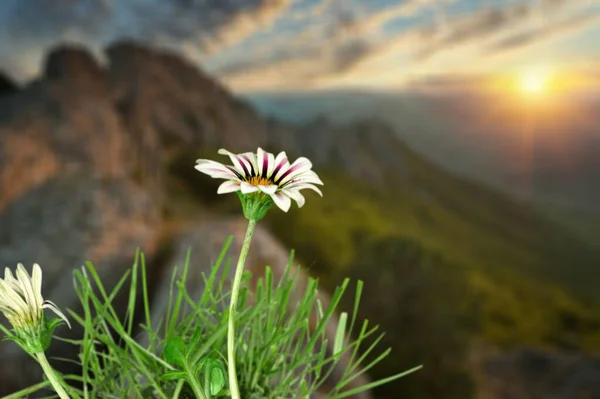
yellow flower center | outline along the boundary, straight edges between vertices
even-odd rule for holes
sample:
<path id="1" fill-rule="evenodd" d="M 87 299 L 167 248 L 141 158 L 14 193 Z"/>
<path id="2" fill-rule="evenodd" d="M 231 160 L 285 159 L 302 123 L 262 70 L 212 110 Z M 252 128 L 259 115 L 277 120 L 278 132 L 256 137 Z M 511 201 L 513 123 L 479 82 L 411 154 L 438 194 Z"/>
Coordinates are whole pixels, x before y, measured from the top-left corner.
<path id="1" fill-rule="evenodd" d="M 266 186 L 274 184 L 273 183 L 267 179 L 259 176 L 254 176 L 249 179 L 246 181 L 250 184 L 254 186 L 262 185 Z"/>

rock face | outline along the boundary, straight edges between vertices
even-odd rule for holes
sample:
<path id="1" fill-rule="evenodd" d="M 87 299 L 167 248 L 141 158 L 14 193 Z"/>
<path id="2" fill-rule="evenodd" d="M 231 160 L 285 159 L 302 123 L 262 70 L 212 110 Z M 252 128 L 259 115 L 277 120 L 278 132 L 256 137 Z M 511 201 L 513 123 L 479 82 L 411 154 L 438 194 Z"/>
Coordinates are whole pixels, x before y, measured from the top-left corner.
<path id="1" fill-rule="evenodd" d="M 86 92 L 88 95 L 92 93 L 98 95 L 106 94 L 108 90 L 108 80 L 104 70 L 98 64 L 91 54 L 79 47 L 67 46 L 60 46 L 51 52 L 47 58 L 44 70 L 44 75 L 46 80 L 57 82 L 64 82 L 77 89 L 80 92 Z"/>
<path id="2" fill-rule="evenodd" d="M 33 262 L 39 263 L 44 271 L 43 294 L 62 308 L 78 311 L 78 301 L 73 288 L 72 271 L 90 260 L 110 288 L 132 263 L 135 247 L 141 247 L 148 260 L 149 274 L 168 273 L 164 265 L 172 266 L 191 244 L 195 263 L 208 266 L 222 245 L 224 236 L 234 233 L 238 239 L 243 225 L 238 221 L 199 222 L 192 227 L 193 234 L 175 244 L 179 253 L 165 264 L 152 260 L 160 258 L 158 248 L 172 238 L 164 238 L 164 202 L 169 190 L 166 180 L 166 155 L 193 147 L 225 147 L 234 151 L 289 144 L 285 149 L 293 153 L 311 149 L 301 144 L 302 132 L 260 119 L 248 105 L 232 96 L 217 83 L 181 59 L 122 41 L 108 48 L 109 67 L 103 68 L 82 48 L 61 46 L 48 55 L 42 77 L 20 89 L 5 90 L 0 97 L 0 258 L 2 266 L 14 268 L 21 261 L 30 271 Z M 0 360 L 11 367 L 0 367 L 0 396 L 40 381 L 41 370 L 13 344 L 3 342 L 0 346 Z M 250 264 L 260 275 L 267 260 L 280 273 L 289 253 L 260 228 L 256 233 Z M 73 357 L 72 347 L 55 340 L 48 356 Z M 320 147 L 323 161 L 338 148 L 332 139 Z M 72 331 L 62 327 L 57 331 L 61 337 L 77 337 L 81 331 L 75 325 Z M 160 313 L 162 293 L 155 298 L 154 313 Z M 62 362 L 54 366 L 65 372 L 74 371 Z M 327 330 L 330 337 L 334 337 L 334 325 Z M 333 373 L 332 382 L 341 377 Z M 176 228 L 173 236 L 183 233 Z"/>
<path id="3" fill-rule="evenodd" d="M 107 49 L 110 65 L 109 74 L 114 92 L 115 100 L 133 135 L 137 138 L 147 138 L 152 135 L 158 135 L 162 143 L 169 144 L 184 143 L 213 146 L 222 146 L 236 150 L 242 150 L 266 143 L 267 137 L 263 122 L 257 116 L 249 106 L 233 97 L 216 82 L 203 74 L 195 67 L 181 59 L 170 54 L 155 52 L 128 42 L 119 42 Z"/>

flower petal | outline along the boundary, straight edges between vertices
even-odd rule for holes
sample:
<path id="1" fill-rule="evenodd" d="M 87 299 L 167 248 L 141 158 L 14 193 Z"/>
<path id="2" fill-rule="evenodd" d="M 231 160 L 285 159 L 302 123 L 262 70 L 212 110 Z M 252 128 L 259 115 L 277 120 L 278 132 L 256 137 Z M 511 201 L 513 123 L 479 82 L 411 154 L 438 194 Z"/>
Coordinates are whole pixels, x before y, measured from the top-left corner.
<path id="1" fill-rule="evenodd" d="M 268 177 L 275 181 L 282 174 L 289 168 L 289 162 L 286 153 L 282 150 L 277 156 L 274 161 L 273 171 L 272 169 L 268 176 Z"/>
<path id="2" fill-rule="evenodd" d="M 256 176 L 258 173 L 258 167 L 257 158 L 256 154 L 255 154 L 251 152 L 245 152 L 247 153 L 238 154 L 238 156 L 246 162 L 249 168 L 249 172 L 250 176 Z"/>
<path id="3" fill-rule="evenodd" d="M 247 161 L 241 158 L 237 155 L 225 149 L 219 149 L 218 152 L 220 154 L 229 156 L 230 160 L 232 161 L 233 165 L 238 172 L 242 175 L 242 179 L 249 177 L 251 169 L 249 164 L 247 164 Z"/>
<path id="4" fill-rule="evenodd" d="M 273 162 L 274 158 L 272 154 L 266 152 L 259 147 L 257 151 L 257 157 L 258 175 L 266 178 L 268 174 L 269 168 L 275 165 L 271 166 Z"/>
<path id="5" fill-rule="evenodd" d="M 310 189 L 316 192 L 322 197 L 323 195 L 320 189 L 313 185 L 314 184 L 306 183 L 297 183 L 293 185 L 290 185 L 282 189 L 284 192 L 289 190 L 298 191 L 304 189 Z"/>
<path id="6" fill-rule="evenodd" d="M 5 276 L 4 281 L 10 286 L 22 295 L 21 290 L 16 279 L 13 275 L 10 269 L 8 268 L 9 267 L 5 268 Z"/>
<path id="7" fill-rule="evenodd" d="M 259 189 L 257 187 L 250 184 L 246 182 L 242 181 L 241 184 L 241 190 L 242 194 L 249 194 L 255 192 L 257 192 Z"/>
<path id="8" fill-rule="evenodd" d="M 16 275 L 20 286 L 23 292 L 25 301 L 28 305 L 29 309 L 35 314 L 36 314 L 41 310 L 38 305 L 35 294 L 33 290 L 31 277 L 23 265 L 24 264 L 19 263 L 17 267 Z"/>
<path id="9" fill-rule="evenodd" d="M 225 181 L 218 187 L 217 194 L 224 194 L 234 192 L 240 190 L 241 183 L 238 181 Z"/>
<path id="10" fill-rule="evenodd" d="M 288 211 L 291 205 L 291 201 L 290 197 L 281 192 L 276 192 L 275 194 L 271 195 L 271 197 L 276 205 L 277 206 L 283 211 L 286 212 Z"/>
<path id="11" fill-rule="evenodd" d="M 195 166 L 195 169 L 210 176 L 214 178 L 233 179 L 241 179 L 242 175 L 238 171 L 231 167 L 214 161 L 206 160 L 202 160 L 200 158 Z"/>
<path id="12" fill-rule="evenodd" d="M 52 311 L 63 320 L 65 321 L 69 328 L 71 328 L 71 326 L 67 318 L 66 317 L 53 302 L 47 300 L 43 302 L 42 308 L 50 309 Z"/>
<path id="13" fill-rule="evenodd" d="M 41 302 L 43 301 L 41 292 L 42 284 L 42 271 L 40 266 L 36 263 L 33 264 L 32 277 L 32 286 L 37 299 Z"/>
<path id="14" fill-rule="evenodd" d="M 23 314 L 28 312 L 28 308 L 27 304 L 22 296 L 17 293 L 12 287 L 7 284 L 4 280 L 0 279 L 0 297 L 2 297 L 4 302 L 6 306 L 14 310 L 16 313 Z"/>
<path id="15" fill-rule="evenodd" d="M 308 183 L 312 183 L 317 184 L 324 185 L 324 184 L 317 174 L 313 171 L 311 170 L 304 173 L 300 176 L 298 176 L 291 180 L 300 180 L 304 181 Z"/>
<path id="16" fill-rule="evenodd" d="M 307 172 L 312 168 L 312 163 L 308 159 L 304 157 L 300 157 L 280 176 L 278 180 L 275 180 L 276 183 L 281 186 L 282 185 L 296 177 L 298 177 Z"/>
<path id="17" fill-rule="evenodd" d="M 268 178 L 270 178 L 276 165 L 275 157 L 274 155 L 270 153 L 266 153 L 267 155 L 267 170 L 263 172 L 265 174 L 261 177 Z"/>
<path id="18" fill-rule="evenodd" d="M 303 207 L 305 203 L 305 197 L 297 190 L 282 190 L 283 193 L 287 195 L 292 199 L 295 200 L 299 208 Z"/>
<path id="19" fill-rule="evenodd" d="M 314 176 L 310 175 L 306 176 L 306 174 L 303 174 L 302 176 L 294 178 L 288 181 L 284 184 L 279 185 L 281 189 L 290 188 L 295 186 L 299 184 L 308 184 L 306 183 L 324 185 L 322 181 L 315 174 Z"/>
<path id="20" fill-rule="evenodd" d="M 277 185 L 258 185 L 257 187 L 260 191 L 265 193 L 269 195 L 272 195 L 277 191 L 278 187 Z"/>

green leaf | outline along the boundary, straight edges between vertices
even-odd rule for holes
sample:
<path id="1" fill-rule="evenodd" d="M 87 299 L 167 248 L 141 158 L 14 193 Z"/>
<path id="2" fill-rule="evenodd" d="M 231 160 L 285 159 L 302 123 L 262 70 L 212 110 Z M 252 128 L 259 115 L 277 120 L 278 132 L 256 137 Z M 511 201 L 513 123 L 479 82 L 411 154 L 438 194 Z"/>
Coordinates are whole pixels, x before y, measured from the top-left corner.
<path id="1" fill-rule="evenodd" d="M 218 362 L 214 361 L 211 365 L 209 371 L 210 385 L 210 389 L 211 395 L 216 395 L 222 390 L 225 385 L 226 381 L 226 375 L 224 367 Z"/>
<path id="2" fill-rule="evenodd" d="M 204 378 L 204 383 L 208 385 L 212 396 L 218 395 L 225 386 L 227 377 L 224 365 L 219 361 L 213 358 L 205 358 L 200 361 L 197 370 L 203 372 Z"/>
<path id="3" fill-rule="evenodd" d="M 178 380 L 183 379 L 183 380 L 187 380 L 187 373 L 183 371 L 175 370 L 173 371 L 169 371 L 162 375 L 161 378 L 162 379 L 166 381 Z"/>
<path id="4" fill-rule="evenodd" d="M 334 347 L 333 352 L 334 356 L 338 355 L 342 350 L 344 344 L 345 336 L 345 332 L 347 320 L 347 312 L 342 312 L 339 319 L 339 322 L 335 337 L 334 343 Z"/>
<path id="5" fill-rule="evenodd" d="M 46 325 L 46 331 L 52 336 L 55 329 L 57 327 L 60 325 L 66 324 L 63 319 L 59 318 L 51 318 Z"/>
<path id="6" fill-rule="evenodd" d="M 189 341 L 189 345 L 188 346 L 193 349 L 194 348 L 199 344 L 200 340 L 202 337 L 202 330 L 200 326 L 196 326 L 194 332 Z"/>
<path id="7" fill-rule="evenodd" d="M 168 362 L 179 366 L 183 368 L 185 367 L 186 360 L 186 356 L 185 352 L 186 346 L 185 341 L 180 337 L 175 337 L 166 342 L 164 352 L 164 356 Z"/>

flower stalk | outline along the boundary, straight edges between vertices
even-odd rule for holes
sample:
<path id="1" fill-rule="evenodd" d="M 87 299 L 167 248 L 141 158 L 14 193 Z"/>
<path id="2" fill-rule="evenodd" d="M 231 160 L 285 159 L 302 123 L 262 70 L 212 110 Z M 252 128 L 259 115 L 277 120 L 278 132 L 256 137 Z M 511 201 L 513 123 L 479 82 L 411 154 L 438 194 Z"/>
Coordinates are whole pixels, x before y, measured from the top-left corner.
<path id="1" fill-rule="evenodd" d="M 238 297 L 246 259 L 249 251 L 252 237 L 257 221 L 250 219 L 248 225 L 236 268 L 232 290 L 228 323 L 227 350 L 228 348 L 228 369 L 229 385 L 232 399 L 240 399 L 240 395 L 235 360 L 235 345 L 234 341 L 235 333 L 235 325 L 236 309 Z"/>
<path id="2" fill-rule="evenodd" d="M 37 359 L 45 374 L 54 389 L 58 395 L 62 399 L 70 399 L 67 393 L 63 387 L 47 359 L 43 351 L 35 354 L 36 358 Z"/>

